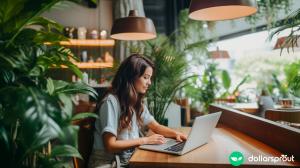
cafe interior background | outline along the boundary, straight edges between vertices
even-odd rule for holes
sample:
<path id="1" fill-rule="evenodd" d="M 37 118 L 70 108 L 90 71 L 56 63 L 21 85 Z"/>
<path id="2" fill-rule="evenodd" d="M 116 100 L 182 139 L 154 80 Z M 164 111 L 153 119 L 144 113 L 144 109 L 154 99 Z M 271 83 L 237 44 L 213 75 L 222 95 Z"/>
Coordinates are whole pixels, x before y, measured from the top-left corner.
<path id="1" fill-rule="evenodd" d="M 1 122 L 6 124 L 0 124 L 1 136 L 7 143 L 15 141 L 4 129 L 9 128 L 14 131 L 20 124 L 25 124 L 25 128 L 15 133 L 15 137 L 21 136 L 23 146 L 30 146 L 33 151 L 38 148 L 46 152 L 51 149 L 50 139 L 58 139 L 62 142 L 71 142 L 71 146 L 58 145 L 51 151 L 59 155 L 60 151 L 70 150 L 70 156 L 80 155 L 75 149 L 77 128 L 75 122 L 84 118 L 95 117 L 95 114 L 81 112 L 92 112 L 98 99 L 107 89 L 120 62 L 132 53 L 141 53 L 148 57 L 155 62 L 156 70 L 151 87 L 147 95 L 147 103 L 156 120 L 171 127 L 191 126 L 194 118 L 209 113 L 209 105 L 214 104 L 221 104 L 249 114 L 275 121 L 286 126 L 300 129 L 300 100 L 299 69 L 300 65 L 299 34 L 300 19 L 299 15 L 300 0 L 257 0 L 258 10 L 255 14 L 241 18 L 209 21 L 188 19 L 190 0 L 100 0 L 95 3 L 94 1 L 84 1 L 77 3 L 66 1 L 55 4 L 51 1 L 47 2 L 51 8 L 36 5 L 32 8 L 37 16 L 42 16 L 52 21 L 48 23 L 44 20 L 36 20 L 40 28 L 51 28 L 40 33 L 43 44 L 39 43 L 34 49 L 21 49 L 33 52 L 40 50 L 46 54 L 52 52 L 60 56 L 52 57 L 48 65 L 46 59 L 33 58 L 42 64 L 34 68 L 34 64 L 26 65 L 27 60 L 18 59 L 14 57 L 10 60 L 4 58 L 6 50 L 1 51 L 1 87 L 7 89 L 1 89 L 0 116 Z M 114 21 L 118 18 L 127 16 L 131 9 L 136 9 L 139 16 L 145 16 L 153 21 L 156 31 L 156 38 L 147 40 L 116 40 L 110 37 Z M 292 116 L 274 119 L 266 114 L 269 109 L 297 111 Z M 11 37 L 11 33 L 18 32 L 16 27 L 11 29 L 3 19 L 1 25 L 1 38 Z M 25 6 L 32 1 L 18 2 L 3 1 L 2 3 L 13 8 L 21 4 Z M 23 11 L 21 6 L 14 15 L 29 17 L 30 13 L 29 8 Z M 11 107 L 15 101 L 23 102 L 13 108 L 13 115 L 4 115 L 5 109 Z M 57 26 L 53 21 L 61 25 L 61 37 L 57 37 L 50 33 Z M 45 117 L 36 124 L 30 123 L 39 117 L 25 118 L 34 114 L 38 114 Z M 33 145 L 28 135 L 35 137 L 39 135 L 44 135 L 44 139 L 35 139 L 38 145 Z M 42 129 L 31 132 L 34 126 L 50 130 L 51 135 L 46 135 Z M 36 98 L 44 102 L 51 102 L 50 107 L 35 102 L 30 99 Z M 15 39 L 25 44 L 28 32 L 23 32 L 23 37 Z M 63 110 L 63 115 L 51 116 L 50 111 Z M 28 112 L 22 119 L 18 118 L 20 109 Z M 8 87 L 19 85 L 25 87 L 14 90 Z M 55 125 L 42 127 L 42 121 Z M 39 108 L 45 109 L 49 113 L 44 116 Z M 5 40 L 0 44 L 9 46 Z M 14 46 L 8 51 L 13 51 L 18 47 Z M 60 118 L 60 123 L 55 122 L 56 117 Z M 54 132 L 59 128 L 63 133 Z M 51 49 L 42 49 L 42 45 Z M 13 79 L 19 79 L 15 84 Z M 63 106 L 58 102 L 64 102 Z M 28 158 L 30 164 L 32 158 Z"/>

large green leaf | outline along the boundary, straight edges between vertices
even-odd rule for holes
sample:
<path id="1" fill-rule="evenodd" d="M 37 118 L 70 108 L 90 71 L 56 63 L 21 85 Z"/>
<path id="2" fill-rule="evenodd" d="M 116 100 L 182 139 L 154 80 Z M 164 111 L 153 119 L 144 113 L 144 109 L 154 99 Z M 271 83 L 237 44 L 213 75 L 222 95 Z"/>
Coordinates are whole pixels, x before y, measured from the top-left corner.
<path id="1" fill-rule="evenodd" d="M 145 55 L 154 62 L 155 66 L 155 72 L 153 76 L 153 80 L 152 85 L 149 89 L 147 95 L 147 101 L 149 105 L 149 109 L 153 114 L 156 120 L 161 123 L 164 121 L 165 113 L 167 108 L 171 102 L 174 98 L 175 94 L 184 84 L 185 79 L 185 75 L 187 64 L 186 60 L 185 60 L 183 52 L 176 50 L 175 46 L 170 43 L 169 38 L 160 35 L 157 39 L 148 41 L 145 42 L 145 48 L 144 55 Z"/>
<path id="2" fill-rule="evenodd" d="M 62 112 L 61 110 L 64 119 L 71 119 L 73 111 L 73 106 L 71 96 L 63 93 L 59 93 L 61 94 L 58 94 L 58 97 L 61 102 L 62 106 L 61 104 L 62 108 Z"/>
<path id="3" fill-rule="evenodd" d="M 10 147 L 9 138 L 8 134 L 5 128 L 4 129 L 4 125 L 2 125 L 2 121 L 0 119 L 0 146 L 3 151 L 4 149 L 3 153 L 5 151 L 9 151 Z"/>
<path id="4" fill-rule="evenodd" d="M 76 157 L 82 159 L 82 157 L 76 148 L 73 147 L 69 145 L 61 145 L 54 147 L 51 153 L 51 157 Z"/>
<path id="5" fill-rule="evenodd" d="M 60 93 L 69 94 L 75 94 L 80 93 L 87 94 L 91 96 L 96 99 L 98 95 L 96 91 L 91 87 L 86 84 L 77 82 L 78 83 L 69 83 L 59 80 L 57 81 L 53 81 L 55 89 L 55 94 L 62 94 Z"/>
<path id="6" fill-rule="evenodd" d="M 78 136 L 77 136 L 78 134 L 79 126 L 75 125 L 66 125 L 62 130 L 61 134 L 59 135 L 59 139 L 62 144 L 68 144 L 73 146 L 76 147 L 78 146 Z"/>
<path id="7" fill-rule="evenodd" d="M 231 81 L 228 71 L 224 70 L 222 72 L 222 82 L 225 89 L 228 90 L 229 89 L 231 85 Z"/>
<path id="8" fill-rule="evenodd" d="M 3 14 L 1 15 L 0 16 L 5 18 L 0 18 L 0 24 L 2 28 L 2 30 L 0 34 L 1 39 L 8 39 L 9 41 L 6 46 L 10 45 L 26 25 L 32 21 L 34 19 L 52 6 L 60 0 L 36 0 L 26 1 L 18 0 L 14 1 L 17 3 L 10 3 L 9 0 L 2 0 L 0 4 L 1 8 L 0 7 L 0 11 L 3 11 Z M 13 9 L 11 10 L 7 10 L 6 8 Z M 10 11 L 15 10 L 14 13 Z"/>
<path id="9" fill-rule="evenodd" d="M 6 85 L 10 85 L 14 82 L 16 77 L 13 71 L 9 70 L 0 69 L 0 87 L 4 87 Z"/>
<path id="10" fill-rule="evenodd" d="M 248 73 L 236 86 L 233 91 L 232 94 L 234 94 L 239 90 L 240 86 L 247 82 L 247 81 L 250 77 L 250 76 Z"/>
<path id="11" fill-rule="evenodd" d="M 48 78 L 47 81 L 47 86 L 46 84 L 47 91 L 50 95 L 54 95 L 53 94 L 55 90 L 54 84 L 52 79 L 50 78 Z"/>
<path id="12" fill-rule="evenodd" d="M 21 161 L 34 151 L 40 148 L 52 139 L 57 138 L 62 131 L 59 124 L 63 123 L 62 117 L 58 103 L 54 101 L 51 97 L 42 91 L 35 88 L 13 87 L 7 87 L 0 89 L 0 94 L 1 98 L 0 103 L 3 107 L 5 120 L 4 123 L 6 125 L 19 122 L 22 124 L 18 129 L 18 133 L 16 136 L 16 140 L 19 148 L 24 148 L 25 151 L 19 159 Z"/>
<path id="13" fill-rule="evenodd" d="M 31 21 L 27 23 L 28 26 L 33 25 L 37 25 L 42 26 L 42 28 L 46 29 L 44 30 L 50 31 L 54 29 L 60 31 L 60 33 L 63 29 L 63 26 L 54 21 L 47 18 L 41 17 L 36 17 L 31 20 Z"/>
<path id="14" fill-rule="evenodd" d="M 94 96 L 97 95 L 95 91 L 89 87 L 81 84 L 66 83 L 61 87 L 56 85 L 56 82 L 46 78 L 45 75 L 50 68 L 57 67 L 64 65 L 70 68 L 77 76 L 82 77 L 81 71 L 69 59 L 78 59 L 67 48 L 57 45 L 59 40 L 67 40 L 59 33 L 62 29 L 62 26 L 50 20 L 38 16 L 60 0 L 1 0 L 0 5 L 0 104 L 0 160 L 3 167 L 59 167 L 66 162 L 57 159 L 56 157 L 80 157 L 77 150 L 73 147 L 69 146 L 59 148 L 55 148 L 53 154 L 50 156 L 45 155 L 41 150 L 51 141 L 55 141 L 55 144 L 67 144 L 77 147 L 77 140 L 78 126 L 73 126 L 71 122 L 73 108 L 72 99 L 72 95 L 79 92 L 89 93 Z M 45 46 L 45 41 L 53 43 L 51 46 Z M 36 163 L 33 158 L 37 159 Z"/>
<path id="15" fill-rule="evenodd" d="M 88 118 L 92 118 L 90 117 L 94 118 L 98 118 L 98 115 L 94 113 L 86 112 L 82 113 L 79 113 L 72 117 L 73 122 L 74 120 L 78 120 Z"/>

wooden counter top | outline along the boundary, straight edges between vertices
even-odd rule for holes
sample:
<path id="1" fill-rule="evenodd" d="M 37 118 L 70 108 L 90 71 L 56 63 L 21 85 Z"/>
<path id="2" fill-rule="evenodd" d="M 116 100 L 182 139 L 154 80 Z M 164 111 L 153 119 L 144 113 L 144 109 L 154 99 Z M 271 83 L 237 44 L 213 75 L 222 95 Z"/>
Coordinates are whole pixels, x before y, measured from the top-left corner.
<path id="1" fill-rule="evenodd" d="M 227 167 L 231 166 L 228 159 L 230 155 L 233 151 L 237 151 L 241 152 L 244 156 L 244 163 L 240 166 L 244 167 L 263 166 L 273 165 L 285 167 L 288 166 L 300 166 L 299 162 L 290 163 L 288 162 L 279 162 L 275 163 L 269 162 L 252 162 L 248 161 L 248 157 L 252 156 L 276 156 L 280 157 L 282 153 L 275 149 L 247 135 L 233 129 L 222 124 L 218 124 L 218 127 L 214 131 L 210 140 L 208 143 L 182 156 L 179 156 L 155 152 L 137 149 L 130 160 L 130 167 L 195 167 L 199 168 L 204 167 L 206 168 L 211 167 Z M 180 131 L 187 133 L 190 131 L 190 127 L 179 128 Z M 201 130 L 198 131 L 201 133 Z"/>

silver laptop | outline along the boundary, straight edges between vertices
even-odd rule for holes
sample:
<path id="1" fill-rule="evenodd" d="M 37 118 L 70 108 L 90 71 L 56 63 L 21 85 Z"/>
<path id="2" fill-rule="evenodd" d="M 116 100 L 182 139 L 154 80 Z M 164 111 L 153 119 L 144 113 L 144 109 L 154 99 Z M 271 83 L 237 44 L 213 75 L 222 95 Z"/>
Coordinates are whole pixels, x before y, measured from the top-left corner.
<path id="1" fill-rule="evenodd" d="M 182 142 L 179 142 L 173 139 L 167 138 L 167 142 L 163 144 L 157 145 L 158 144 L 152 145 L 142 145 L 138 147 L 142 149 L 155 151 L 173 154 L 180 155 L 182 155 L 199 147 L 207 143 L 208 142 L 215 127 L 221 115 L 221 112 L 216 112 L 218 113 L 214 113 L 198 117 L 195 118 L 192 128 L 188 136 L 186 141 Z"/>

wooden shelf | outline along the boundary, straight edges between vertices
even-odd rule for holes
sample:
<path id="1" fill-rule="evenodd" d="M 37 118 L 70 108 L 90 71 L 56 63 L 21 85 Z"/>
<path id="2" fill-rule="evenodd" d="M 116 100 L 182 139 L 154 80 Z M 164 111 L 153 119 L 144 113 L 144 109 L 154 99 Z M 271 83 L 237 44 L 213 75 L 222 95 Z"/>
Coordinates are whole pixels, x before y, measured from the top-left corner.
<path id="1" fill-rule="evenodd" d="M 61 40 L 60 45 L 71 46 L 91 46 L 108 47 L 113 47 L 115 45 L 115 41 L 112 39 L 102 40 L 86 39 L 81 40 L 77 39 L 71 39 L 68 41 L 62 41 Z M 44 43 L 47 45 L 51 45 L 52 44 L 48 42 Z"/>
<path id="2" fill-rule="evenodd" d="M 79 67 L 77 68 L 86 69 L 98 69 L 105 68 L 109 68 L 113 67 L 113 63 L 101 62 L 75 62 L 73 63 Z M 64 68 L 68 68 L 65 66 L 61 67 Z"/>
<path id="3" fill-rule="evenodd" d="M 111 47 L 115 45 L 115 41 L 111 39 L 103 40 L 86 39 L 81 40 L 79 39 L 71 39 L 68 41 L 61 41 L 60 43 L 61 45 L 76 46 L 102 46 Z"/>

